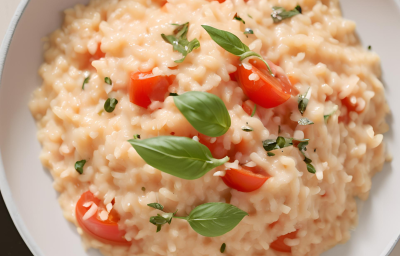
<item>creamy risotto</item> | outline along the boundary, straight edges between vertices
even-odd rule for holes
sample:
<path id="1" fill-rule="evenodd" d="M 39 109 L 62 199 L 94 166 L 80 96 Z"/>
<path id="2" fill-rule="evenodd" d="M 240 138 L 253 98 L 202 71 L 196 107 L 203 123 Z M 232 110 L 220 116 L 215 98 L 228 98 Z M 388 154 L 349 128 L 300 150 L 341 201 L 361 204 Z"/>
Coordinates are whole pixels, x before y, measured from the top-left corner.
<path id="1" fill-rule="evenodd" d="M 385 100 L 378 54 L 360 45 L 355 32 L 355 22 L 342 18 L 338 0 L 167 0 L 91 0 L 87 6 L 79 5 L 66 10 L 63 25 L 44 40 L 44 62 L 39 71 L 44 83 L 34 93 L 29 105 L 38 127 L 38 138 L 43 147 L 40 157 L 43 164 L 51 172 L 65 218 L 75 224 L 86 248 L 97 248 L 105 255 L 233 255 L 237 256 L 260 255 L 318 255 L 335 245 L 350 240 L 350 230 L 357 226 L 357 211 L 355 197 L 366 199 L 371 187 L 371 177 L 382 168 L 386 155 L 381 135 L 389 129 L 384 119 L 389 110 Z"/>

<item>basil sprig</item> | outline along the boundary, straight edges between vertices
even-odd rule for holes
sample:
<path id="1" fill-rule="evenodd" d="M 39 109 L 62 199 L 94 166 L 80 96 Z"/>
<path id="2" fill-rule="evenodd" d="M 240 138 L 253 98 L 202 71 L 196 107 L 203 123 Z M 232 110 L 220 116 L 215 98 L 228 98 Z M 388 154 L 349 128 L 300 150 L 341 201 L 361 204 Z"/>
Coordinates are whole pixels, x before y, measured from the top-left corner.
<path id="1" fill-rule="evenodd" d="M 184 61 L 187 55 L 195 49 L 196 49 L 200 47 L 200 43 L 197 39 L 193 39 L 193 40 L 189 42 L 187 38 L 188 29 L 189 25 L 189 22 L 182 24 L 171 24 L 178 27 L 173 31 L 173 35 L 169 35 L 161 34 L 162 37 L 165 41 L 173 46 L 173 50 L 179 52 L 183 55 L 183 59 L 175 60 L 176 63 L 180 63 Z"/>
<path id="2" fill-rule="evenodd" d="M 157 233 L 161 230 L 162 225 L 167 224 L 171 224 L 172 218 L 182 219 L 186 220 L 195 232 L 203 236 L 212 237 L 220 236 L 230 231 L 237 226 L 244 217 L 249 214 L 233 205 L 219 202 L 212 202 L 203 204 L 196 207 L 190 212 L 189 216 L 183 217 L 178 217 L 174 215 L 177 213 L 167 213 L 159 214 L 150 218 L 151 223 L 157 226 Z M 153 206 L 149 204 L 149 206 L 154 208 Z"/>
<path id="3" fill-rule="evenodd" d="M 104 110 L 109 113 L 113 112 L 115 108 L 118 103 L 118 100 L 114 98 L 108 98 L 105 103 L 104 106 Z"/>
<path id="4" fill-rule="evenodd" d="M 292 146 L 297 143 L 297 147 L 304 157 L 304 162 L 305 162 L 307 166 L 307 170 L 311 173 L 315 173 L 316 171 L 313 165 L 311 164 L 312 160 L 307 157 L 305 153 L 306 150 L 307 152 L 307 148 L 309 141 L 309 139 L 303 139 L 299 140 L 292 138 L 287 138 L 280 136 L 275 140 L 271 139 L 268 139 L 264 141 L 263 140 L 263 145 L 264 149 L 268 152 L 268 156 L 273 156 L 270 151 L 287 147 Z"/>
<path id="5" fill-rule="evenodd" d="M 202 144 L 190 138 L 173 136 L 161 136 L 142 140 L 132 139 L 127 141 L 133 146 L 137 152 L 144 160 L 148 164 L 161 171 L 183 179 L 190 180 L 198 179 L 203 176 L 212 169 L 223 164 L 229 160 L 229 156 L 222 159 L 215 159 L 208 148 Z"/>
<path id="6" fill-rule="evenodd" d="M 298 4 L 293 10 L 287 11 L 285 8 L 276 6 L 272 8 L 273 10 L 273 12 L 271 14 L 272 20 L 273 18 L 274 23 L 278 23 L 285 19 L 286 19 L 290 18 L 294 16 L 302 13 L 302 9 Z"/>
<path id="7" fill-rule="evenodd" d="M 262 57 L 262 56 L 257 53 L 250 50 L 248 46 L 243 43 L 236 35 L 227 31 L 217 29 L 213 27 L 206 25 L 201 25 L 207 32 L 214 41 L 220 46 L 227 51 L 235 55 L 240 57 L 240 62 L 247 58 L 252 57 L 256 57 L 263 61 L 266 65 L 272 77 L 274 75 L 269 65 Z"/>
<path id="8" fill-rule="evenodd" d="M 221 99 L 215 95 L 210 93 L 194 91 L 190 91 L 178 96 L 173 97 L 176 106 L 189 122 L 198 132 L 211 137 L 217 137 L 226 133 L 229 129 L 231 125 L 231 118 L 225 105 Z"/>

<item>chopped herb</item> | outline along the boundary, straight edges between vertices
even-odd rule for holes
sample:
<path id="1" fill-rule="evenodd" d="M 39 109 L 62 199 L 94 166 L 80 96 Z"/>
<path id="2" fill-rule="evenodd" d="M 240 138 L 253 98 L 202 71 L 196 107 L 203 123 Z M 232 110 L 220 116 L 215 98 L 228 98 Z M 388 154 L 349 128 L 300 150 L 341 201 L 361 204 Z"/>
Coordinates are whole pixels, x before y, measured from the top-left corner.
<path id="1" fill-rule="evenodd" d="M 257 106 L 255 103 L 253 110 L 251 114 L 251 118 L 252 117 L 255 115 L 257 107 Z"/>
<path id="2" fill-rule="evenodd" d="M 150 217 L 150 223 L 151 223 L 157 226 L 157 233 L 161 230 L 162 225 L 167 224 L 171 224 L 172 219 L 175 218 L 186 220 L 195 232 L 203 236 L 212 237 L 220 236 L 230 231 L 239 224 L 240 221 L 249 214 L 234 206 L 226 203 L 214 202 L 202 204 L 196 207 L 190 212 L 189 216 L 181 217 L 176 216 L 177 210 L 173 213 L 165 213 L 167 212 Z M 149 206 L 154 208 L 155 205 L 163 210 L 163 206 L 157 203 L 149 204 Z"/>
<path id="3" fill-rule="evenodd" d="M 170 93 L 169 96 L 180 96 L 176 93 Z"/>
<path id="4" fill-rule="evenodd" d="M 164 206 L 158 203 L 151 203 L 146 205 L 155 209 L 162 210 L 164 209 Z"/>
<path id="5" fill-rule="evenodd" d="M 144 192 L 147 190 L 145 189 L 147 188 L 143 187 L 140 189 Z"/>
<path id="6" fill-rule="evenodd" d="M 100 110 L 98 113 L 99 116 L 101 116 L 104 111 L 105 110 Z"/>
<path id="7" fill-rule="evenodd" d="M 104 78 L 105 83 L 106 83 L 110 85 L 112 85 L 112 82 L 110 78 L 109 77 L 105 77 L 105 80 Z"/>
<path id="8" fill-rule="evenodd" d="M 84 90 L 85 86 L 85 84 L 87 84 L 88 83 L 90 79 L 90 75 L 86 77 L 83 82 L 82 86 L 82 90 Z"/>
<path id="9" fill-rule="evenodd" d="M 239 21 L 243 23 L 244 25 L 245 23 L 245 22 L 242 18 L 237 15 L 237 12 L 233 18 L 234 19 Z"/>
<path id="10" fill-rule="evenodd" d="M 118 100 L 114 98 L 108 98 L 105 103 L 104 106 L 105 111 L 109 113 L 113 112 L 118 102 Z"/>
<path id="11" fill-rule="evenodd" d="M 244 34 L 254 34 L 254 31 L 250 28 L 246 28 L 244 32 Z"/>
<path id="12" fill-rule="evenodd" d="M 309 87 L 306 92 L 305 94 L 301 95 L 298 96 L 298 108 L 301 114 L 303 115 L 303 114 L 306 110 L 309 100 L 307 97 L 308 93 L 309 93 L 310 87 Z"/>
<path id="13" fill-rule="evenodd" d="M 293 10 L 289 11 L 288 12 L 285 8 L 276 6 L 272 8 L 273 10 L 273 12 L 271 14 L 272 20 L 273 18 L 274 23 L 278 23 L 285 19 L 286 19 L 290 18 L 294 16 L 302 13 L 302 9 L 298 4 Z"/>
<path id="14" fill-rule="evenodd" d="M 178 27 L 173 31 L 173 35 L 169 35 L 161 34 L 162 37 L 165 41 L 173 46 L 173 50 L 179 52 L 183 55 L 183 59 L 175 60 L 176 63 L 180 63 L 184 61 L 187 55 L 194 50 L 200 47 L 200 43 L 197 39 L 193 39 L 193 40 L 189 42 L 187 38 L 187 35 L 189 26 L 189 22 L 182 24 L 171 24 Z"/>
<path id="15" fill-rule="evenodd" d="M 83 174 L 83 168 L 86 163 L 86 160 L 80 160 L 82 161 L 77 161 L 75 164 L 75 169 L 79 174 Z"/>
<path id="16" fill-rule="evenodd" d="M 140 139 L 141 138 L 140 134 L 136 134 L 132 137 L 135 139 Z"/>
<path id="17" fill-rule="evenodd" d="M 339 106 L 335 105 L 331 113 L 326 115 L 324 115 L 324 119 L 325 123 L 327 123 L 331 115 L 333 115 L 338 109 L 338 107 Z"/>
<path id="18" fill-rule="evenodd" d="M 240 62 L 247 58 L 252 57 L 256 57 L 263 61 L 266 65 L 271 76 L 275 76 L 270 67 L 268 63 L 263 59 L 261 55 L 250 50 L 248 46 L 243 43 L 237 36 L 227 31 L 217 29 L 213 27 L 206 25 L 201 25 L 207 32 L 214 41 L 221 47 L 227 51 L 235 55 L 240 57 Z"/>
<path id="19" fill-rule="evenodd" d="M 368 47 L 368 50 L 372 50 L 372 46 L 370 44 Z"/>
<path id="20" fill-rule="evenodd" d="M 249 126 L 243 126 L 241 129 L 246 132 L 251 132 L 254 130 Z"/>
<path id="21" fill-rule="evenodd" d="M 275 154 L 271 152 L 267 152 L 267 155 L 270 156 L 275 156 Z"/>
<path id="22" fill-rule="evenodd" d="M 223 253 L 224 253 L 226 248 L 226 244 L 224 243 L 223 243 L 220 248 L 220 252 Z"/>
<path id="23" fill-rule="evenodd" d="M 314 151 L 315 153 L 317 149 L 315 147 Z"/>
<path id="24" fill-rule="evenodd" d="M 253 19 L 253 18 L 250 14 L 246 14 L 249 15 L 247 16 Z"/>
<path id="25" fill-rule="evenodd" d="M 278 134 L 282 133 L 281 132 L 281 126 L 279 124 L 278 129 Z"/>
<path id="26" fill-rule="evenodd" d="M 298 122 L 299 125 L 309 125 L 314 124 L 312 121 L 307 118 L 301 118 Z"/>
<path id="27" fill-rule="evenodd" d="M 312 173 L 313 174 L 317 173 L 316 172 L 316 171 L 315 167 L 310 163 L 305 164 L 307 165 L 307 168 L 308 172 Z"/>

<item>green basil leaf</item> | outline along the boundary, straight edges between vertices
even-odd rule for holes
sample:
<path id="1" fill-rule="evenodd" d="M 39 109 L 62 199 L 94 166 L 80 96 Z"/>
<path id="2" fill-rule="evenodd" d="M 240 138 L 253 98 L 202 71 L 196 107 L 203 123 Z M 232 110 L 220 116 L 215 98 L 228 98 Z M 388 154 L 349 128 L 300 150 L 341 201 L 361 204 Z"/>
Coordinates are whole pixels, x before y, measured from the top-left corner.
<path id="1" fill-rule="evenodd" d="M 196 38 L 189 42 L 187 39 L 188 28 L 189 26 L 189 22 L 182 24 L 171 24 L 178 27 L 174 30 L 173 35 L 167 35 L 163 34 L 161 35 L 164 40 L 165 41 L 173 46 L 173 50 L 176 51 L 180 52 L 183 56 L 183 58 L 175 61 L 176 63 L 180 63 L 184 61 L 187 55 L 195 49 L 196 49 L 200 47 L 200 43 Z"/>
<path id="2" fill-rule="evenodd" d="M 105 83 L 110 84 L 108 85 L 112 85 L 112 81 L 109 77 L 105 77 Z"/>
<path id="3" fill-rule="evenodd" d="M 306 98 L 308 93 L 310 89 L 310 86 L 305 93 L 306 94 L 300 95 L 298 97 L 298 106 L 299 112 L 300 112 L 302 116 L 306 110 L 309 100 L 310 99 Z"/>
<path id="4" fill-rule="evenodd" d="M 164 208 L 164 206 L 158 203 L 151 203 L 146 205 L 155 209 L 161 210 L 161 212 Z"/>
<path id="5" fill-rule="evenodd" d="M 301 118 L 298 122 L 299 125 L 309 125 L 314 124 L 312 121 L 307 118 Z"/>
<path id="6" fill-rule="evenodd" d="M 83 174 L 83 168 L 86 163 L 86 160 L 80 160 L 82 161 L 77 161 L 75 164 L 75 169 L 79 174 Z"/>
<path id="7" fill-rule="evenodd" d="M 286 19 L 290 18 L 294 16 L 302 13 L 302 10 L 300 6 L 298 4 L 293 10 L 289 11 L 282 7 L 277 7 L 277 6 L 272 8 L 273 10 L 273 12 L 271 14 L 272 20 L 273 18 L 274 23 L 278 23 L 285 19 Z"/>
<path id="8" fill-rule="evenodd" d="M 234 19 L 243 23 L 244 25 L 245 23 L 245 22 L 242 18 L 237 15 L 237 12 L 233 18 Z"/>
<path id="9" fill-rule="evenodd" d="M 194 91 L 190 91 L 173 98 L 176 106 L 194 128 L 201 133 L 211 137 L 217 137 L 226 133 L 229 129 L 231 125 L 231 121 L 229 113 L 225 105 L 221 99 L 215 95 L 210 93 Z"/>
<path id="10" fill-rule="evenodd" d="M 220 252 L 223 253 L 224 253 L 226 248 L 226 244 L 224 243 L 223 243 L 220 248 Z"/>
<path id="11" fill-rule="evenodd" d="M 222 203 L 206 203 L 196 207 L 192 210 L 188 217 L 185 218 L 193 229 L 195 231 L 201 235 L 208 237 L 213 237 L 220 236 L 230 231 L 237 226 L 244 217 L 248 215 L 246 212 L 230 204 Z"/>
<path id="12" fill-rule="evenodd" d="M 90 77 L 90 75 L 84 79 L 82 86 L 82 90 L 84 90 L 85 86 L 85 84 L 89 83 Z"/>
<path id="13" fill-rule="evenodd" d="M 118 100 L 114 98 L 108 98 L 105 103 L 104 106 L 104 110 L 109 113 L 113 112 L 115 108 L 118 103 Z"/>
<path id="14" fill-rule="evenodd" d="M 239 56 L 251 50 L 246 46 L 246 45 L 242 43 L 240 39 L 235 35 L 227 31 L 217 29 L 207 25 L 202 25 L 202 26 L 216 43 L 227 51 L 235 55 Z"/>
<path id="15" fill-rule="evenodd" d="M 267 155 L 270 156 L 275 156 L 275 154 L 271 152 L 267 152 Z"/>
<path id="16" fill-rule="evenodd" d="M 301 146 L 305 144 L 308 145 L 308 143 L 309 139 L 296 140 L 296 139 L 291 138 L 287 138 L 279 136 L 276 140 L 270 139 L 263 141 L 263 145 L 264 149 L 268 152 L 273 150 L 280 149 L 287 147 L 292 146 L 294 142 L 298 142 L 299 143 L 298 146 L 301 145 Z"/>
<path id="17" fill-rule="evenodd" d="M 141 140 L 132 139 L 128 141 L 134 147 L 137 152 L 144 160 L 148 164 L 161 171 L 183 179 L 192 180 L 202 177 L 205 174 L 212 169 L 223 164 L 229 160 L 229 157 L 218 159 L 213 158 L 209 149 L 202 144 L 194 140 L 185 137 L 169 136 L 162 136 Z"/>
<path id="18" fill-rule="evenodd" d="M 308 163 L 307 164 L 307 168 L 308 172 L 313 173 L 311 174 L 315 174 L 316 173 L 316 169 L 315 168 L 312 164 Z"/>

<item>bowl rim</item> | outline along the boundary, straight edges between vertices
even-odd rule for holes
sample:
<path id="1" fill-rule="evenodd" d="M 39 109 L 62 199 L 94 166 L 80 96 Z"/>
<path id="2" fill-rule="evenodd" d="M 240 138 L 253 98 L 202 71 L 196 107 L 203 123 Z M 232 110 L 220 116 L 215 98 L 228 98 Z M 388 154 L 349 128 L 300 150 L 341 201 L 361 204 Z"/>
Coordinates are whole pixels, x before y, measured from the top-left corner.
<path id="1" fill-rule="evenodd" d="M 24 222 L 20 216 L 17 208 L 13 200 L 12 193 L 8 184 L 0 150 L 0 191 L 1 193 L 8 211 L 15 226 L 25 243 L 31 252 L 36 256 L 45 256 L 31 235 Z M 27 7 L 31 0 L 19 0 L 21 1 L 18 6 L 8 27 L 0 48 L 0 86 L 2 85 L 1 81 L 6 60 L 13 36 L 19 22 Z M 400 239 L 400 231 L 399 236 L 395 237 L 392 244 L 389 243 L 386 249 L 382 252 L 381 256 L 389 256 L 393 250 Z M 400 0 L 394 0 L 394 1 L 400 9 Z"/>

